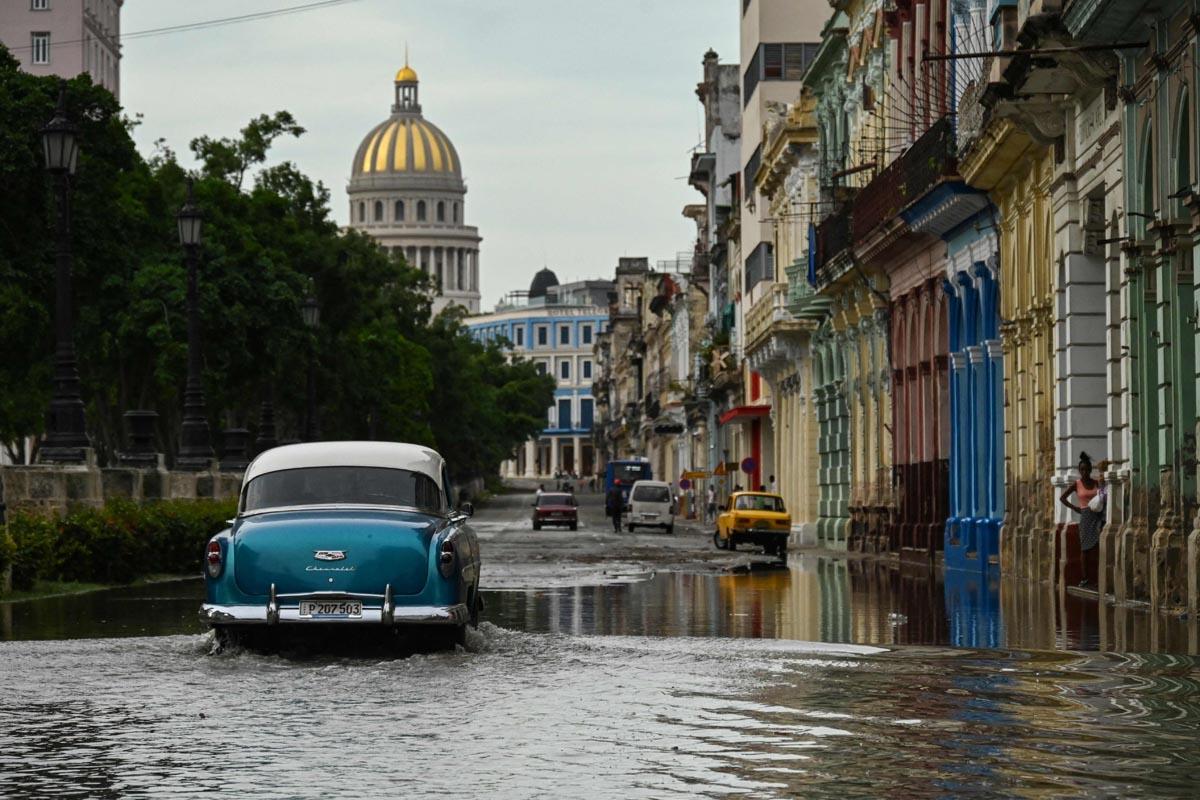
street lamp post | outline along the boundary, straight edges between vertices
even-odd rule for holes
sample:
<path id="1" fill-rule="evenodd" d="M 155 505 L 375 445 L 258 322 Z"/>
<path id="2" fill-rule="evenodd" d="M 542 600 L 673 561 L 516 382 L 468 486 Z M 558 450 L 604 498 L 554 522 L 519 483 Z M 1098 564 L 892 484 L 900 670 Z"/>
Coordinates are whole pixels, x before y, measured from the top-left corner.
<path id="1" fill-rule="evenodd" d="M 320 303 L 311 292 L 303 302 L 301 308 L 304 325 L 310 330 L 307 384 L 307 407 L 305 437 L 306 441 L 316 441 L 320 439 L 320 434 L 317 407 L 316 390 L 316 331 L 320 323 Z"/>
<path id="2" fill-rule="evenodd" d="M 70 177 L 75 172 L 78 156 L 78 131 L 66 117 L 66 82 L 60 81 L 56 114 L 41 132 L 46 168 L 55 178 L 57 211 L 56 230 L 56 263 L 55 346 L 53 388 L 47 419 L 47 436 L 39 451 L 40 461 L 58 463 L 84 463 L 91 444 L 86 431 L 85 417 L 72 333 L 70 211 L 69 203 Z"/>
<path id="3" fill-rule="evenodd" d="M 214 456 L 210 435 L 201 375 L 200 340 L 197 277 L 203 217 L 200 208 L 194 203 L 192 182 L 189 178 L 187 185 L 187 198 L 177 215 L 179 239 L 184 249 L 187 263 L 187 332 L 188 340 L 187 373 L 184 395 L 184 405 L 179 450 L 176 462 L 177 469 L 201 470 L 210 468 Z"/>

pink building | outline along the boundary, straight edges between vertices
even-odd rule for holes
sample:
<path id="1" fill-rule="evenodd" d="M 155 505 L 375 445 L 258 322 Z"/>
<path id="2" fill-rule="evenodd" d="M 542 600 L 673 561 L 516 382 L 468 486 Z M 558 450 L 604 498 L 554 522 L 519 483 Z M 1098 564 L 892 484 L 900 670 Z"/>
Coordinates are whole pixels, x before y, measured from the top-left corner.
<path id="1" fill-rule="evenodd" d="M 119 98 L 120 56 L 120 13 L 124 0 L 3 0 L 0 4 L 0 41 L 20 62 L 23 69 L 35 75 L 58 75 L 69 79 L 86 71 L 95 83 L 108 89 Z"/>

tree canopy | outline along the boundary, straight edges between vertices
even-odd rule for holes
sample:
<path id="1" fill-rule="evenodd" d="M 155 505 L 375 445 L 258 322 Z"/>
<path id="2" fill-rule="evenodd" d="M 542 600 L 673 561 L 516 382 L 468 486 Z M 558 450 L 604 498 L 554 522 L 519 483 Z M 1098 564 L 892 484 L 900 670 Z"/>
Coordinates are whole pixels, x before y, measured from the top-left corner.
<path id="1" fill-rule="evenodd" d="M 500 349 L 471 339 L 457 311 L 431 319 L 431 278 L 357 232 L 340 230 L 330 215 L 330 192 L 290 162 L 270 163 L 270 147 L 277 138 L 305 133 L 290 113 L 282 111 L 253 118 L 235 137 L 196 136 L 190 147 L 199 165 L 193 176 L 195 197 L 204 214 L 199 284 L 204 384 L 215 445 L 226 427 L 256 428 L 261 401 L 273 398 L 281 439 L 298 436 L 306 402 L 304 378 L 310 351 L 317 359 L 320 419 L 324 439 L 400 439 L 437 447 L 459 478 L 489 474 L 523 441 L 540 430 L 553 395 L 553 381 Z M 172 151 L 160 144 L 148 158 L 136 151 L 130 123 L 111 94 L 82 76 L 68 82 L 68 113 L 80 129 L 80 161 L 71 185 L 74 335 L 90 434 L 101 458 L 109 462 L 123 445 L 122 413 L 147 408 L 159 412 L 159 447 L 170 455 L 176 450 L 186 372 L 186 268 L 174 225 L 189 176 Z M 12 444 L 42 433 L 49 398 L 54 314 L 54 198 L 41 159 L 40 129 L 54 113 L 58 79 L 28 76 L 0 46 L 0 228 L 0 411 L 0 442 Z M 300 306 L 310 291 L 321 303 L 321 324 L 314 332 L 303 327 Z"/>

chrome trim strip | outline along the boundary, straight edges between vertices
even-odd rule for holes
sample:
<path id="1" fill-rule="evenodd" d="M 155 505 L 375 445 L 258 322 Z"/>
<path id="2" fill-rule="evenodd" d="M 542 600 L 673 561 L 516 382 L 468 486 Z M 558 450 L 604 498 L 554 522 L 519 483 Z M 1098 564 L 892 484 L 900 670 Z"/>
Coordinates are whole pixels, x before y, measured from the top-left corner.
<path id="1" fill-rule="evenodd" d="M 398 511 L 409 512 L 442 519 L 450 518 L 447 513 L 418 508 L 413 506 L 341 503 L 330 503 L 326 504 L 311 504 L 271 507 L 239 512 L 238 517 L 248 517 L 271 513 L 278 513 L 302 511 L 357 510 Z"/>
<path id="2" fill-rule="evenodd" d="M 320 599 L 343 598 L 359 598 L 380 599 L 385 597 L 385 594 L 364 593 L 333 590 L 327 591 L 314 591 L 299 593 L 287 593 L 275 595 L 279 598 L 316 598 Z"/>
<path id="3" fill-rule="evenodd" d="M 368 623 L 389 625 L 466 625 L 470 617 L 467 607 L 464 603 L 447 606 L 420 605 L 416 606 L 394 606 L 387 618 L 382 607 L 364 607 L 360 618 L 325 618 L 315 619 L 299 617 L 299 606 L 287 606 L 278 608 L 274 622 L 268 619 L 268 609 L 260 605 L 221 605 L 204 603 L 199 614 L 201 621 L 211 625 L 329 624 L 361 624 Z"/>
<path id="4" fill-rule="evenodd" d="M 273 582 L 270 586 L 269 596 L 266 611 L 266 623 L 273 624 L 279 623 L 280 609 L 276 591 L 276 586 Z"/>

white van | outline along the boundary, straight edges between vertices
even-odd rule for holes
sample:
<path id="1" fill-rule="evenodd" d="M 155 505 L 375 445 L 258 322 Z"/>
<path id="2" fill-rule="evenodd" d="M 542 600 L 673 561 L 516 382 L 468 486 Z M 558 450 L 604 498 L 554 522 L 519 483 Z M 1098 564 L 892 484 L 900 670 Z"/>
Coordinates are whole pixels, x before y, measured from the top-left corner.
<path id="1" fill-rule="evenodd" d="M 661 481 L 639 480 L 632 487 L 629 497 L 627 530 L 631 532 L 637 527 L 662 527 L 668 533 L 673 533 L 675 513 L 675 506 L 670 484 Z"/>

